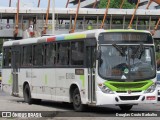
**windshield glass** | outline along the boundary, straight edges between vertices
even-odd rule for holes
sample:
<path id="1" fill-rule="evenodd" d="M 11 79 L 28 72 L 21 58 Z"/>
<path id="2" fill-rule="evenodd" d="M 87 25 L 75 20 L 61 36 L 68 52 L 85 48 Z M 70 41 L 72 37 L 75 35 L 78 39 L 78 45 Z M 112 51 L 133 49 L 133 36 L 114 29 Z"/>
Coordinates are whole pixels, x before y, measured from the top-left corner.
<path id="1" fill-rule="evenodd" d="M 155 77 L 155 68 L 154 55 L 153 53 L 154 51 L 152 46 L 133 45 L 119 45 L 113 44 L 115 45 L 109 45 L 101 46 L 99 47 L 101 55 L 99 61 L 99 75 L 105 79 L 109 80 L 128 81 L 143 80 L 147 80 L 152 78 Z"/>

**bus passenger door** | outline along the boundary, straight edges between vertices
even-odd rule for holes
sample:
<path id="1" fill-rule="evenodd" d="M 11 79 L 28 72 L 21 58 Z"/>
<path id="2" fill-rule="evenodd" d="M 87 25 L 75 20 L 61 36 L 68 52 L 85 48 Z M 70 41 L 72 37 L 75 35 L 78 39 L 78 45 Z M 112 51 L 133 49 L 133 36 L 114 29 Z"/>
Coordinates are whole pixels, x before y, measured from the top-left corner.
<path id="1" fill-rule="evenodd" d="M 96 103 L 96 95 L 95 97 L 96 93 L 95 91 L 96 91 L 95 87 L 96 89 L 95 85 L 95 81 L 96 83 L 95 78 L 95 66 L 96 60 L 95 53 L 96 47 L 92 46 L 90 46 L 86 48 L 87 56 L 86 54 L 87 60 L 88 74 L 88 97 L 89 103 L 93 104 Z"/>
<path id="2" fill-rule="evenodd" d="M 12 71 L 12 81 L 13 79 L 12 88 L 12 95 L 17 96 L 18 96 L 19 92 L 18 87 L 18 74 L 19 70 L 20 58 L 20 51 L 18 47 L 13 47 L 12 50 L 12 59 L 11 63 Z"/>

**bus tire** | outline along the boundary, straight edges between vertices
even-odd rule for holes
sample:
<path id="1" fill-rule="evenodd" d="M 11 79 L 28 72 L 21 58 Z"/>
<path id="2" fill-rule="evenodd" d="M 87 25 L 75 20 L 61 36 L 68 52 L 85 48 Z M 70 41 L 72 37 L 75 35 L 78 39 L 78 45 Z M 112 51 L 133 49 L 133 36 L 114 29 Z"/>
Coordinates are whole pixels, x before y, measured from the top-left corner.
<path id="1" fill-rule="evenodd" d="M 30 88 L 28 84 L 26 84 L 23 91 L 24 101 L 29 104 L 32 104 L 33 100 L 32 101 L 31 95 Z"/>
<path id="2" fill-rule="evenodd" d="M 120 109 L 123 111 L 128 111 L 132 109 L 133 105 L 119 105 Z"/>
<path id="3" fill-rule="evenodd" d="M 82 103 L 81 100 L 80 93 L 78 88 L 75 88 L 73 92 L 73 99 L 72 97 L 73 101 L 73 104 L 74 110 L 78 112 L 83 111 L 84 111 L 85 107 Z"/>
<path id="4" fill-rule="evenodd" d="M 32 99 L 32 103 L 36 104 L 40 104 L 42 100 L 40 99 Z"/>

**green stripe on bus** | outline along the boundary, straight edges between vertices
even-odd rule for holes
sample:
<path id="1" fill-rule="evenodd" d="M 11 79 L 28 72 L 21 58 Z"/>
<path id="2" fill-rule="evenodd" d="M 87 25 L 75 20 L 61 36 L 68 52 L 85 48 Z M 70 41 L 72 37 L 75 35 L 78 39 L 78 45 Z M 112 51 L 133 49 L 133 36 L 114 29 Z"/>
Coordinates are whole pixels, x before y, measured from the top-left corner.
<path id="1" fill-rule="evenodd" d="M 86 34 L 79 34 L 77 35 L 69 35 L 64 37 L 65 40 L 75 39 L 86 38 Z"/>
<path id="2" fill-rule="evenodd" d="M 132 82 L 117 82 L 111 81 L 107 81 L 103 84 L 105 85 L 113 91 L 129 91 L 127 90 L 136 91 L 140 91 L 148 89 L 153 83 L 153 81 L 149 80 L 145 80 L 147 81 Z"/>
<path id="3" fill-rule="evenodd" d="M 82 82 L 82 86 L 84 89 L 85 82 L 84 84 L 85 80 L 84 75 L 80 75 L 80 79 Z"/>

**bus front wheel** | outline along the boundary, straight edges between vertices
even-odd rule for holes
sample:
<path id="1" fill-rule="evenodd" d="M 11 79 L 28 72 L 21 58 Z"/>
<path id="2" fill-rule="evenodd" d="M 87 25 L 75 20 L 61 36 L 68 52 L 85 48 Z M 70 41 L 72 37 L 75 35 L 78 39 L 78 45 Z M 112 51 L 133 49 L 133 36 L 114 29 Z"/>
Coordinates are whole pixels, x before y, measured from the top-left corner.
<path id="1" fill-rule="evenodd" d="M 73 95 L 73 99 L 72 97 L 73 101 L 73 106 L 75 110 L 75 111 L 79 112 L 84 110 L 85 108 L 86 107 L 82 104 L 79 90 L 77 87 L 75 90 L 74 88 Z"/>
<path id="2" fill-rule="evenodd" d="M 26 84 L 23 91 L 24 101 L 29 104 L 32 104 L 32 100 L 30 90 L 30 88 L 28 84 Z"/>
<path id="3" fill-rule="evenodd" d="M 128 111 L 132 109 L 133 105 L 119 105 L 120 109 L 123 111 Z"/>

